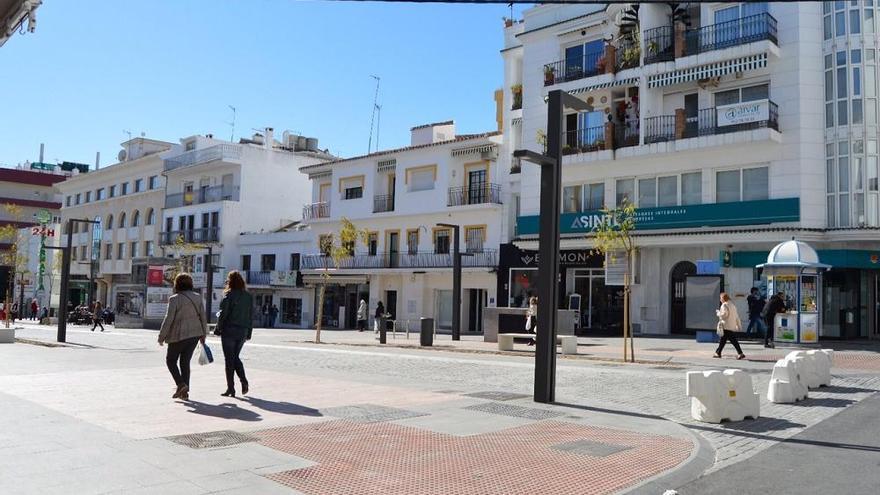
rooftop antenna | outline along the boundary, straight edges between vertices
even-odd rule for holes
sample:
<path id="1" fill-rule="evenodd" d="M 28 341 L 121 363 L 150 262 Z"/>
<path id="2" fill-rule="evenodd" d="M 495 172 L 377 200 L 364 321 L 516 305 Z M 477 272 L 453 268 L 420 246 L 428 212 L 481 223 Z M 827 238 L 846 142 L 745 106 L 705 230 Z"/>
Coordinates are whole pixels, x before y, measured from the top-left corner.
<path id="1" fill-rule="evenodd" d="M 380 77 L 375 75 L 370 75 L 370 77 L 376 80 L 376 86 L 374 98 L 374 102 L 372 111 L 370 132 L 368 144 L 368 155 L 371 151 L 372 147 L 372 136 L 376 114 L 378 107 L 377 100 L 378 102 L 378 96 L 380 80 Z M 378 135 L 377 140 L 378 142 Z"/>
<path id="2" fill-rule="evenodd" d="M 230 142 L 234 142 L 234 133 L 235 125 L 236 113 L 236 109 L 233 105 L 228 105 L 232 112 L 232 121 L 228 123 L 231 127 L 231 133 Z"/>
<path id="3" fill-rule="evenodd" d="M 379 148 L 379 137 L 381 117 L 381 105 L 375 104 L 376 114 L 376 149 L 377 152 Z"/>

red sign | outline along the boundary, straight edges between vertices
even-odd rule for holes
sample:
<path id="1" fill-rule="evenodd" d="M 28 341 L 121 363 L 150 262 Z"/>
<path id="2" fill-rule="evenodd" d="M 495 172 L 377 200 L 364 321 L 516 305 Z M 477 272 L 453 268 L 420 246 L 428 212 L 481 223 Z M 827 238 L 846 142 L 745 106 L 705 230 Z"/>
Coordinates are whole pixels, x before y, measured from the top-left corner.
<path id="1" fill-rule="evenodd" d="M 55 237 L 55 231 L 53 228 L 49 228 L 45 226 L 35 226 L 31 228 L 31 232 L 33 236 L 40 236 L 44 235 L 47 237 Z"/>
<path id="2" fill-rule="evenodd" d="M 164 281 L 164 266 L 159 265 L 157 266 L 149 266 L 147 276 L 147 284 L 150 286 L 162 286 Z"/>

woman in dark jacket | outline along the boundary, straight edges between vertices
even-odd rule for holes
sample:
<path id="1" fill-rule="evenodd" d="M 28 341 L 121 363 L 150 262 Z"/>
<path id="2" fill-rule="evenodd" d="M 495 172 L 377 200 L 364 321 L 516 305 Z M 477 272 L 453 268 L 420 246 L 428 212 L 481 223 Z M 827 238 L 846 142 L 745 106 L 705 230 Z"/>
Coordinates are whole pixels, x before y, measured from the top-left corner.
<path id="1" fill-rule="evenodd" d="M 227 390 L 221 396 L 235 397 L 234 376 L 237 374 L 241 383 L 242 395 L 248 394 L 249 385 L 240 355 L 245 341 L 251 338 L 253 326 L 253 297 L 246 289 L 245 282 L 241 274 L 237 271 L 229 271 L 224 290 L 224 296 L 220 304 L 220 310 L 217 327 L 221 339 L 225 362 L 225 370 L 227 385 Z"/>

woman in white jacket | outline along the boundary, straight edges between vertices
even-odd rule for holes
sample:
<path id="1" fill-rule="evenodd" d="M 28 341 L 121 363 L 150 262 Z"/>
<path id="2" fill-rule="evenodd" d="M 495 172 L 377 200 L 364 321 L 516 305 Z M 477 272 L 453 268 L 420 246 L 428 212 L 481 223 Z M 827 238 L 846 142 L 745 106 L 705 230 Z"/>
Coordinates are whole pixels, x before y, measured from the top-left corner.
<path id="1" fill-rule="evenodd" d="M 742 324 L 736 307 L 727 293 L 723 292 L 720 295 L 721 307 L 715 312 L 719 319 L 719 324 L 723 329 L 723 335 L 721 336 L 719 345 L 714 354 L 713 358 L 721 358 L 721 353 L 727 341 L 730 341 L 738 353 L 737 359 L 740 360 L 745 358 L 735 333 L 742 330 Z"/>

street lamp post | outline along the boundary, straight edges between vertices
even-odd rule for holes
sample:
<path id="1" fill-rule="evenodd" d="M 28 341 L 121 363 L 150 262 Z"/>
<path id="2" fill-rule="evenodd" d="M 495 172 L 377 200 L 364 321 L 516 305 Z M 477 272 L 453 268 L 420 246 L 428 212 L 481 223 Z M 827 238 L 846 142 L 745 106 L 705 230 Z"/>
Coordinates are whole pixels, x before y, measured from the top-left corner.
<path id="1" fill-rule="evenodd" d="M 65 247 L 61 248 L 46 246 L 46 249 L 62 249 L 62 270 L 60 286 L 57 341 L 62 343 L 66 341 L 67 311 L 71 258 L 70 256 L 72 243 L 73 229 L 74 225 L 81 223 L 96 224 L 100 222 L 84 219 L 76 219 L 70 218 L 67 224 L 67 243 Z"/>
<path id="2" fill-rule="evenodd" d="M 214 269 L 213 264 L 213 246 L 206 246 L 208 253 L 207 260 L 205 264 L 205 268 L 207 273 L 206 278 L 206 283 L 207 287 L 206 292 L 206 314 L 205 314 L 207 323 L 211 323 L 212 313 L 213 283 L 213 273 Z"/>
<path id="3" fill-rule="evenodd" d="M 461 289 L 462 267 L 462 256 L 472 256 L 472 253 L 460 253 L 460 225 L 444 223 L 438 223 L 438 227 L 453 228 L 453 299 L 452 304 L 453 308 L 452 323 L 452 340 L 456 341 L 460 341 L 461 305 Z"/>

